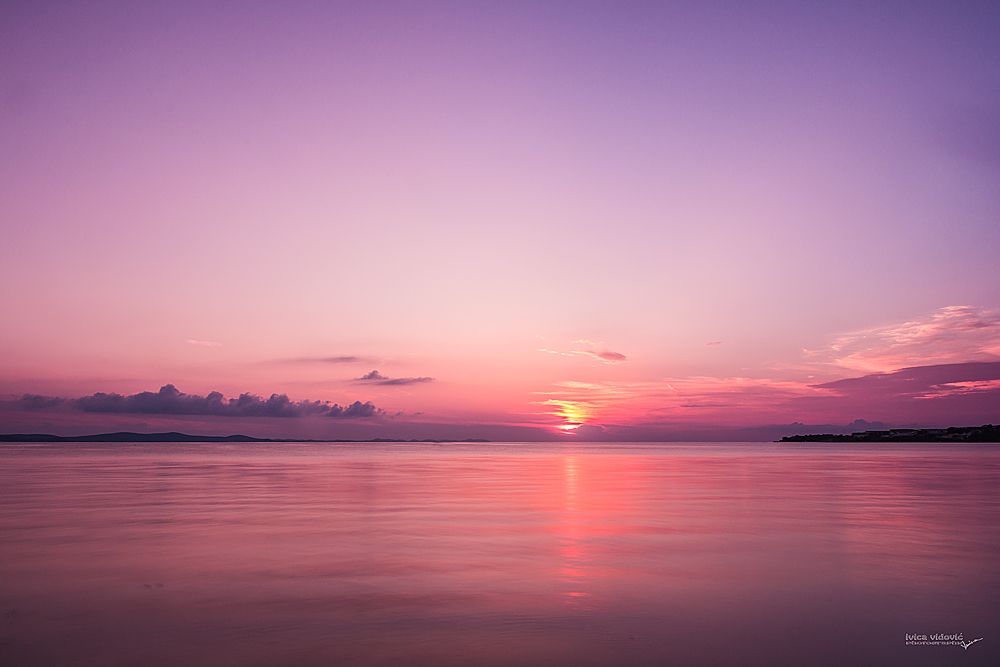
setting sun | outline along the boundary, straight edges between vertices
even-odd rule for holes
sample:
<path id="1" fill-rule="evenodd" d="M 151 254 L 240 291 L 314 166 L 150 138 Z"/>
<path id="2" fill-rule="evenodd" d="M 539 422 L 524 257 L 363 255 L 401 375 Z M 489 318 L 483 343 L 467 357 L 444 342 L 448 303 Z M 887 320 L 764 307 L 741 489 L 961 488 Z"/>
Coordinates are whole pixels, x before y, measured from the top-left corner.
<path id="1" fill-rule="evenodd" d="M 564 423 L 555 426 L 561 431 L 572 431 L 587 422 L 592 417 L 592 411 L 589 406 L 579 402 L 553 399 L 545 401 L 545 405 L 555 407 L 548 413 L 563 419 Z"/>

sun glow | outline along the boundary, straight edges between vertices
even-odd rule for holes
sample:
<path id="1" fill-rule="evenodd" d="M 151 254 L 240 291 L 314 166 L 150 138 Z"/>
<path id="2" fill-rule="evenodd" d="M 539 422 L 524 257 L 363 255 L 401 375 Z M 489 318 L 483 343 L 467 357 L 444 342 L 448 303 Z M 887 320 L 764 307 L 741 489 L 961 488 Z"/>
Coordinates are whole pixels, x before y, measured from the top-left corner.
<path id="1" fill-rule="evenodd" d="M 556 428 L 564 432 L 572 431 L 585 423 L 592 416 L 590 407 L 580 402 L 551 399 L 544 404 L 556 407 L 551 413 L 565 421 L 563 424 L 556 425 Z"/>

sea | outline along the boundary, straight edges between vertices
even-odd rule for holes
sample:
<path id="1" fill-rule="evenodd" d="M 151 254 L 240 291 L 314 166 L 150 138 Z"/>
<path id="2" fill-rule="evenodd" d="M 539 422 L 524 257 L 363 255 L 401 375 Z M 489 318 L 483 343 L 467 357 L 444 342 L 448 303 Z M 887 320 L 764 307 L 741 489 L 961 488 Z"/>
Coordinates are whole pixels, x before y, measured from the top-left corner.
<path id="1" fill-rule="evenodd" d="M 697 443 L 444 443 L 252 443 L 246 444 L 0 443 L 0 665 L 102 666 L 179 665 L 777 665 L 1000 665 L 1000 446 L 957 444 Z"/>

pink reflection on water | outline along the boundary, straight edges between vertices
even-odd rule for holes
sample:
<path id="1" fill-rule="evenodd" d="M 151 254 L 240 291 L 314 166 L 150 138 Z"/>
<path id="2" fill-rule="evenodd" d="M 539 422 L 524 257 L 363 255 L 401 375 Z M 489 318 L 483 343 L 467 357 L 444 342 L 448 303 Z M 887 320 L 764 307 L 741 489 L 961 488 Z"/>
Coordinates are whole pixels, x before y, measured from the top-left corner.
<path id="1" fill-rule="evenodd" d="M 13 447 L 1 449 L 0 613 L 0 658 L 6 664 L 338 664 L 621 664 L 701 663 L 836 664 L 942 664 L 949 654 L 903 652 L 902 634 L 920 630 L 996 634 L 1000 511 L 996 502 L 1000 457 L 988 448 L 955 451 L 929 447 L 881 451 L 755 446 L 575 446 L 571 449 L 497 445 L 476 447 L 243 445 L 77 448 Z M 966 664 L 997 655 L 984 643 Z"/>
<path id="2" fill-rule="evenodd" d="M 575 456 L 565 456 L 563 460 L 564 484 L 564 497 L 563 510 L 557 530 L 562 566 L 559 570 L 559 580 L 569 589 L 564 592 L 566 605 L 581 609 L 593 609 L 584 600 L 591 595 L 585 591 L 589 579 L 592 575 L 587 553 L 581 542 L 582 530 L 578 516 L 577 479 L 577 460 Z"/>

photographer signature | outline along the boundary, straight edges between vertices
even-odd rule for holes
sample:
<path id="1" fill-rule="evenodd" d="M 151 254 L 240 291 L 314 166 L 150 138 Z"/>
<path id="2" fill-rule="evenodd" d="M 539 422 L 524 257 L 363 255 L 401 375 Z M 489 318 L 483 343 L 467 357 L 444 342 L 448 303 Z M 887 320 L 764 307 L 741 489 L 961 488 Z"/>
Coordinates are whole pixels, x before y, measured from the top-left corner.
<path id="1" fill-rule="evenodd" d="M 960 644 L 963 648 L 963 649 L 967 650 L 969 646 L 983 639 L 981 636 L 980 638 L 972 640 L 968 642 L 961 641 Z"/>

